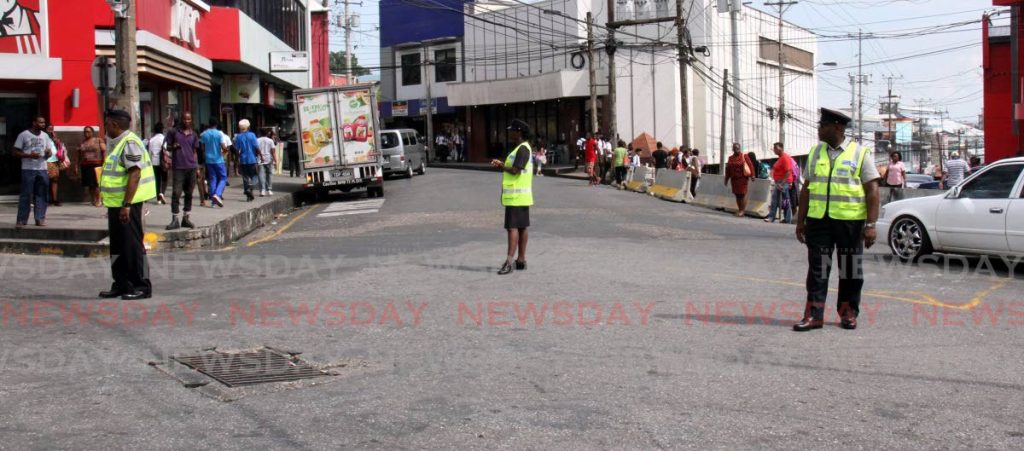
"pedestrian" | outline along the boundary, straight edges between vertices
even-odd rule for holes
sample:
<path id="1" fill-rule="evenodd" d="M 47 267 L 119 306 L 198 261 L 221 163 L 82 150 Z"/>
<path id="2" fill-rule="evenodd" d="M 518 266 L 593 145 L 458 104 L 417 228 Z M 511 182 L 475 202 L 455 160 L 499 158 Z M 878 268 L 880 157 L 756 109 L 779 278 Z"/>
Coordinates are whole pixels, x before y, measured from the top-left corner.
<path id="1" fill-rule="evenodd" d="M 140 138 L 131 131 L 130 113 L 122 110 L 111 110 L 106 113 L 105 129 L 112 150 L 104 165 L 100 182 L 102 203 L 108 209 L 107 216 L 109 235 L 109 250 L 113 283 L 110 290 L 99 293 L 100 298 L 119 298 L 123 300 L 138 300 L 152 297 L 152 290 L 143 238 L 143 203 L 156 197 L 157 193 L 154 172 L 149 152 Z"/>
<path id="2" fill-rule="evenodd" d="M 544 175 L 542 173 L 542 168 L 546 161 L 547 157 L 546 156 L 547 148 L 544 140 L 538 140 L 538 148 L 533 156 L 534 160 L 535 168 L 534 174 L 539 177 Z"/>
<path id="3" fill-rule="evenodd" d="M 593 132 L 590 132 L 584 146 L 585 147 L 584 154 L 585 167 L 589 180 L 589 185 L 593 186 L 597 185 L 596 167 L 595 169 L 597 160 L 598 144 Z"/>
<path id="4" fill-rule="evenodd" d="M 298 143 L 292 140 L 290 134 L 287 146 L 287 150 L 289 170 L 289 177 L 301 176 L 301 172 L 299 167 L 298 148 Z"/>
<path id="5" fill-rule="evenodd" d="M 163 157 L 165 140 L 165 136 L 163 132 L 163 125 L 159 123 L 154 125 L 152 135 L 146 143 L 147 149 L 150 154 L 150 161 L 153 166 L 156 186 L 156 196 L 158 204 L 165 204 L 166 200 L 163 192 L 167 182 L 167 174 L 166 167 L 161 164 Z"/>
<path id="6" fill-rule="evenodd" d="M 630 166 L 633 168 L 639 167 L 641 164 L 641 159 L 639 150 L 633 148 L 632 144 L 629 144 L 628 150 L 630 153 Z"/>
<path id="7" fill-rule="evenodd" d="M 437 154 L 440 159 L 442 163 L 447 163 L 449 155 L 449 142 L 444 132 L 439 132 L 435 138 L 435 145 L 437 149 Z"/>
<path id="8" fill-rule="evenodd" d="M 693 149 L 688 168 L 691 174 L 690 185 L 691 196 L 696 197 L 696 193 L 701 177 L 703 166 L 703 162 L 700 157 L 700 153 L 699 149 Z"/>
<path id="9" fill-rule="evenodd" d="M 521 120 L 515 118 L 507 129 L 509 138 L 514 142 L 520 143 L 513 148 L 504 161 L 492 160 L 491 165 L 502 170 L 502 183 L 501 202 L 505 209 L 505 228 L 507 232 L 507 257 L 497 274 L 501 275 L 509 274 L 514 270 L 526 270 L 526 250 L 528 239 L 528 229 L 530 225 L 529 208 L 533 204 L 532 187 L 532 170 L 529 126 Z M 518 248 L 518 259 L 514 258 Z"/>
<path id="10" fill-rule="evenodd" d="M 83 141 L 79 148 L 80 168 L 80 173 L 83 187 L 89 191 L 91 204 L 95 207 L 101 207 L 99 186 L 98 181 L 97 168 L 102 165 L 105 158 L 106 150 L 106 141 L 95 135 L 95 131 L 90 125 L 83 128 Z"/>
<path id="11" fill-rule="evenodd" d="M 454 151 L 455 157 L 456 162 L 464 162 L 464 139 L 461 131 L 456 131 L 452 136 L 452 143 Z"/>
<path id="12" fill-rule="evenodd" d="M 981 158 L 977 156 L 971 156 L 969 160 L 970 164 L 970 168 L 971 172 L 973 172 L 980 168 L 982 166 L 981 162 Z"/>
<path id="13" fill-rule="evenodd" d="M 585 151 L 585 147 L 587 140 L 586 136 L 581 135 L 576 142 L 576 152 L 574 158 L 574 171 L 577 170 L 581 159 Z"/>
<path id="14" fill-rule="evenodd" d="M 748 152 L 747 156 L 752 166 L 753 174 L 750 178 L 757 179 L 768 179 L 768 175 L 770 171 L 770 167 L 764 162 L 759 161 L 755 153 L 753 152 Z"/>
<path id="15" fill-rule="evenodd" d="M 874 163 L 872 150 L 844 137 L 851 119 L 841 112 L 822 108 L 818 129 L 820 143 L 809 152 L 807 167 L 804 172 L 806 180 L 801 191 L 795 235 L 799 241 L 806 244 L 808 251 L 808 269 L 806 281 L 807 298 L 803 319 L 793 327 L 796 332 L 822 328 L 834 251 L 838 256 L 839 278 L 837 309 L 840 319 L 840 326 L 845 329 L 856 329 L 863 284 L 862 259 L 863 250 L 872 246 L 876 240 L 875 224 L 879 214 L 879 196 L 878 183 L 880 176 Z"/>
<path id="16" fill-rule="evenodd" d="M 732 153 L 727 162 L 724 180 L 724 184 L 728 186 L 731 182 L 731 188 L 736 200 L 737 208 L 736 216 L 741 217 L 745 215 L 745 209 L 747 205 L 747 195 L 748 185 L 754 173 L 754 166 L 748 155 L 744 155 L 741 150 L 739 143 L 733 143 L 732 148 Z"/>
<path id="17" fill-rule="evenodd" d="M 889 194 L 887 202 L 891 202 L 895 200 L 899 200 L 903 198 L 903 189 L 906 188 L 906 171 L 900 152 L 892 151 L 889 156 L 890 160 L 886 172 L 885 181 L 884 185 L 888 188 Z"/>
<path id="18" fill-rule="evenodd" d="M 782 142 L 776 142 L 773 146 L 773 151 L 777 157 L 776 163 L 772 166 L 771 176 L 773 181 L 772 193 L 769 214 L 764 220 L 766 222 L 775 222 L 781 209 L 783 217 L 782 224 L 790 224 L 792 221 L 792 214 L 790 194 L 791 189 L 791 185 L 794 181 L 793 161 L 785 152 Z"/>
<path id="19" fill-rule="evenodd" d="M 223 195 L 227 180 L 227 169 L 224 156 L 228 149 L 226 143 L 226 135 L 220 130 L 221 126 L 218 119 L 212 117 L 207 129 L 200 136 L 200 142 L 205 159 L 206 172 L 211 202 L 211 206 L 224 207 Z"/>
<path id="20" fill-rule="evenodd" d="M 53 125 L 48 125 L 45 131 L 51 139 L 54 151 L 47 160 L 47 171 L 49 182 L 49 206 L 61 206 L 58 195 L 58 184 L 60 173 L 67 169 L 69 163 L 67 155 L 67 149 L 65 143 L 55 134 Z"/>
<path id="21" fill-rule="evenodd" d="M 624 182 L 627 171 L 627 154 L 628 152 L 625 141 L 619 140 L 616 147 L 613 152 L 612 163 L 614 166 L 614 177 L 616 185 L 621 186 Z"/>
<path id="22" fill-rule="evenodd" d="M 192 207 L 192 197 L 199 173 L 197 152 L 199 148 L 199 139 L 193 128 L 192 114 L 187 112 L 182 114 L 179 124 L 165 136 L 166 149 L 164 163 L 170 167 L 172 172 L 172 198 L 171 202 L 172 216 L 171 222 L 166 226 L 166 230 L 173 230 L 183 227 L 191 229 L 195 227 L 190 218 Z M 180 222 L 178 217 L 183 213 Z"/>
<path id="23" fill-rule="evenodd" d="M 652 154 L 654 161 L 655 165 L 655 169 L 663 169 L 667 168 L 668 153 L 665 149 L 662 142 L 656 142 L 656 150 Z"/>
<path id="24" fill-rule="evenodd" d="M 257 146 L 259 151 L 258 160 L 258 177 L 260 189 L 260 196 L 273 196 L 271 177 L 277 160 L 275 152 L 276 145 L 272 137 L 272 129 L 262 129 L 262 135 L 257 141 Z"/>
<path id="25" fill-rule="evenodd" d="M 963 160 L 961 160 L 958 152 L 952 152 L 949 160 L 946 161 L 944 170 L 942 174 L 942 184 L 945 189 L 951 188 L 960 184 L 963 180 L 971 171 L 969 164 Z"/>
<path id="26" fill-rule="evenodd" d="M 256 198 L 253 193 L 254 189 L 259 185 L 258 164 L 257 154 L 258 152 L 258 141 L 254 133 L 249 130 L 251 125 L 250 121 L 246 119 L 242 119 L 238 124 L 240 133 L 237 134 L 234 141 L 234 147 L 237 149 L 243 182 L 243 190 L 248 201 L 252 201 Z"/>
<path id="27" fill-rule="evenodd" d="M 37 116 L 32 123 L 31 128 L 20 133 L 16 139 L 14 146 L 13 157 L 21 159 L 21 185 L 16 222 L 16 228 L 21 228 L 27 225 L 30 210 L 34 204 L 33 212 L 36 226 L 46 226 L 47 199 L 49 183 L 47 169 L 47 161 L 54 153 L 53 144 L 47 134 L 43 131 L 46 127 L 46 119 L 41 116 Z"/>

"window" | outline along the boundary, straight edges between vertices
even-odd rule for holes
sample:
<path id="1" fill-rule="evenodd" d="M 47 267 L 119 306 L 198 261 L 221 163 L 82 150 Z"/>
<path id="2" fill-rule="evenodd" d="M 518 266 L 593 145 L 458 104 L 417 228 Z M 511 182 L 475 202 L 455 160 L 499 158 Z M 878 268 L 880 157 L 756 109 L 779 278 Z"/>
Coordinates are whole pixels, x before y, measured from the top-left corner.
<path id="1" fill-rule="evenodd" d="M 381 136 L 381 145 L 382 149 L 388 149 L 397 147 L 399 143 L 398 133 L 383 133 Z"/>
<path id="2" fill-rule="evenodd" d="M 961 190 L 959 198 L 984 199 L 1005 199 L 1010 197 L 1011 192 L 1019 177 L 1024 166 L 1020 164 L 1013 164 L 1009 165 L 1002 165 L 994 167 L 988 170 L 967 182 Z"/>
<path id="3" fill-rule="evenodd" d="M 456 62 L 455 49 L 446 49 L 435 51 L 435 82 L 453 82 L 457 80 L 456 71 Z"/>
<path id="4" fill-rule="evenodd" d="M 420 53 L 401 55 L 402 86 L 420 85 L 421 81 L 421 74 Z"/>
<path id="5" fill-rule="evenodd" d="M 295 50 L 301 51 L 306 50 L 306 8 L 297 0 L 207 0 L 206 3 L 212 6 L 230 7 L 238 9 Z"/>
<path id="6" fill-rule="evenodd" d="M 410 133 L 410 141 L 412 145 L 420 144 L 418 143 L 423 140 L 419 137 L 417 133 Z"/>
<path id="7" fill-rule="evenodd" d="M 402 141 L 403 145 L 407 146 L 412 145 L 411 139 L 411 135 L 408 133 L 402 133 Z"/>

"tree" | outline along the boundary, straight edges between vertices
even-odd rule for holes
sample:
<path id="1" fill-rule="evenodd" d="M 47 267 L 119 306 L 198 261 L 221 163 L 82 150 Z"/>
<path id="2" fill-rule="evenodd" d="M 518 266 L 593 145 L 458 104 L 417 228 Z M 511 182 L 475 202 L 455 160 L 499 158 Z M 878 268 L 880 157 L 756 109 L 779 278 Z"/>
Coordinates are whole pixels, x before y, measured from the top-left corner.
<path id="1" fill-rule="evenodd" d="M 345 55 L 344 50 L 330 53 L 330 72 L 336 74 L 346 74 Z M 353 75 L 358 76 L 369 75 L 372 71 L 358 65 L 358 58 L 353 54 L 351 60 Z"/>

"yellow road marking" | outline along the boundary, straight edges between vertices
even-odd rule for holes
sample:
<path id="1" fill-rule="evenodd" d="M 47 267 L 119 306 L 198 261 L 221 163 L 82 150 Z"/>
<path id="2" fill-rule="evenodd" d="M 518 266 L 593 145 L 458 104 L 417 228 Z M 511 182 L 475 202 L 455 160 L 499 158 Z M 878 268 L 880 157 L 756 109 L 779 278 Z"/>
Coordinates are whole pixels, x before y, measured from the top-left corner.
<path id="1" fill-rule="evenodd" d="M 296 222 L 316 209 L 316 207 L 310 208 L 295 217 L 279 229 L 267 236 L 253 241 L 246 244 L 247 248 L 273 239 L 279 236 L 296 223 Z"/>
<path id="2" fill-rule="evenodd" d="M 1008 283 L 1007 279 L 997 280 L 996 279 L 991 286 L 978 292 L 968 301 L 964 303 L 955 303 L 943 302 L 938 300 L 932 296 L 921 292 L 909 292 L 903 293 L 892 291 L 865 291 L 862 295 L 875 298 L 898 301 L 917 304 L 930 305 L 946 308 L 965 310 L 970 310 L 980 305 L 983 300 L 993 292 L 1003 287 Z M 790 281 L 765 279 L 741 276 L 733 276 L 741 279 L 751 281 L 768 283 L 780 285 L 804 287 L 804 284 Z M 839 291 L 834 288 L 829 288 L 830 293 Z M 907 297 L 906 294 L 918 296 L 917 298 Z"/>

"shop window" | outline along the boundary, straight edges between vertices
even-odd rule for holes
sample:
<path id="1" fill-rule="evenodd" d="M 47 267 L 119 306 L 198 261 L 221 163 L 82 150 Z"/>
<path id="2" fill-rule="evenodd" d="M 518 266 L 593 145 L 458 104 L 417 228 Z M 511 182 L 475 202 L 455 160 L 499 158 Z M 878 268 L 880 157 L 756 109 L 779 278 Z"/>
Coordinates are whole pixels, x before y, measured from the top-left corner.
<path id="1" fill-rule="evenodd" d="M 212 6 L 228 7 L 238 9 L 254 20 L 261 26 L 279 38 L 295 50 L 306 50 L 306 9 L 299 0 L 207 0 L 206 3 Z"/>
<path id="2" fill-rule="evenodd" d="M 416 53 L 403 55 L 401 57 L 402 85 L 407 86 L 419 85 L 421 82 L 420 54 Z"/>
<path id="3" fill-rule="evenodd" d="M 435 82 L 453 82 L 457 80 L 456 71 L 456 60 L 455 49 L 446 49 L 442 50 L 434 51 L 435 57 Z"/>

